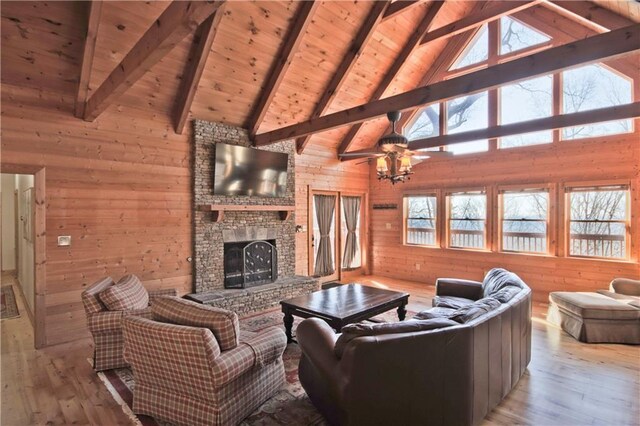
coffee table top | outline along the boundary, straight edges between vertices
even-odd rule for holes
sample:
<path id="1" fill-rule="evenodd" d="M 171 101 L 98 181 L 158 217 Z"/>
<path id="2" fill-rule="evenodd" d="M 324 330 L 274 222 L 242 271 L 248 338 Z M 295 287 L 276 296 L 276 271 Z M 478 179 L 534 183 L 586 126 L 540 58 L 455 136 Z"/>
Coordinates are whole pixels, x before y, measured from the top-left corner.
<path id="1" fill-rule="evenodd" d="M 346 319 L 355 315 L 361 315 L 370 310 L 376 310 L 385 305 L 392 304 L 409 297 L 408 293 L 394 291 L 356 284 L 347 284 L 324 290 L 320 290 L 312 293 L 283 301 L 280 301 L 281 305 L 321 316 L 325 316 L 338 319 Z"/>

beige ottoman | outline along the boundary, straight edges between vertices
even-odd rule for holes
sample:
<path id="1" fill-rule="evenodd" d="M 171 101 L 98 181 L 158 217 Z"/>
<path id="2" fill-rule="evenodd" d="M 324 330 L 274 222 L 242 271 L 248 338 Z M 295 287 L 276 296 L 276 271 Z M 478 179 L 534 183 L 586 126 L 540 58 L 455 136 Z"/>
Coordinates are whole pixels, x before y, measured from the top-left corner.
<path id="1" fill-rule="evenodd" d="M 613 343 L 640 344 L 640 308 L 633 306 L 629 302 L 636 304 L 633 300 L 615 299 L 603 294 L 587 292 L 553 292 L 549 294 L 550 305 L 548 315 L 548 319 L 551 323 L 556 324 L 579 341 L 591 343 Z"/>

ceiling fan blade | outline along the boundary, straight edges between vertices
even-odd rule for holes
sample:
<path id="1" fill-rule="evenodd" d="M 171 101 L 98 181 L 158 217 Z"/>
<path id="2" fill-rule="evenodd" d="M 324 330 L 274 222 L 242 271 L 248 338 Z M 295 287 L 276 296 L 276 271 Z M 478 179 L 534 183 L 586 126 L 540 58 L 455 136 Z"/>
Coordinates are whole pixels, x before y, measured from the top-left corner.
<path id="1" fill-rule="evenodd" d="M 403 154 L 405 155 L 418 156 L 426 158 L 431 157 L 449 157 L 453 155 L 453 153 L 445 151 L 414 151 L 408 150 Z"/>
<path id="2" fill-rule="evenodd" d="M 380 153 L 372 151 L 367 151 L 369 152 L 348 152 L 341 154 L 337 154 L 341 157 L 365 157 L 367 156 L 372 157 L 376 157 L 384 155 Z"/>
<path id="3" fill-rule="evenodd" d="M 415 156 L 410 158 L 411 165 L 414 166 L 423 162 L 425 160 L 419 157 L 415 157 Z"/>

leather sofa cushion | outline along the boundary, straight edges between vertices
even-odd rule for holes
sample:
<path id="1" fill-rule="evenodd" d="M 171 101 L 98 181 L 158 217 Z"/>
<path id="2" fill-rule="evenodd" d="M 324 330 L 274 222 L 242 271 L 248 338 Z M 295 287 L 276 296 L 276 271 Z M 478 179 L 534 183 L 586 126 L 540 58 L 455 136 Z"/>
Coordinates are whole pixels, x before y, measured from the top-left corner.
<path id="1" fill-rule="evenodd" d="M 493 293 L 491 297 L 497 300 L 501 303 L 507 303 L 511 300 L 518 294 L 520 293 L 522 289 L 518 287 L 514 286 L 507 286 Z"/>
<path id="2" fill-rule="evenodd" d="M 240 339 L 239 322 L 237 315 L 233 312 L 201 304 L 176 297 L 168 296 L 156 298 L 152 306 L 153 317 L 156 321 L 194 327 L 207 328 L 212 332 L 216 339 L 221 350 L 224 351 L 235 348 L 238 344 Z"/>
<path id="3" fill-rule="evenodd" d="M 444 307 L 438 307 L 434 307 L 420 312 L 415 315 L 413 319 L 421 320 L 425 320 L 439 318 L 449 318 L 456 310 L 456 309 Z"/>
<path id="4" fill-rule="evenodd" d="M 149 294 L 140 281 L 137 276 L 131 274 L 123 277 L 114 285 L 109 286 L 106 290 L 102 291 L 98 296 L 100 300 L 106 307 L 109 311 L 117 311 L 138 310 L 147 308 L 149 304 Z"/>
<path id="5" fill-rule="evenodd" d="M 526 288 L 526 286 L 522 280 L 517 275 L 502 268 L 494 268 L 488 272 L 483 281 L 483 297 L 490 297 L 502 289 L 511 286 L 521 289 Z"/>
<path id="6" fill-rule="evenodd" d="M 491 297 L 487 297 L 474 302 L 473 304 L 462 307 L 454 311 L 448 318 L 458 323 L 463 324 L 468 322 L 498 308 L 501 304 L 498 300 Z"/>
<path id="7" fill-rule="evenodd" d="M 445 318 L 433 318 L 435 319 L 421 320 L 412 319 L 406 321 L 390 323 L 373 323 L 375 324 L 361 323 L 351 324 L 346 326 L 342 329 L 342 333 L 336 342 L 334 349 L 334 353 L 338 358 L 342 358 L 345 348 L 353 339 L 364 336 L 373 336 L 389 334 L 405 333 L 409 333 L 432 330 L 457 325 L 459 324 Z"/>
<path id="8" fill-rule="evenodd" d="M 563 309 L 574 314 L 579 317 L 586 319 L 621 320 L 640 318 L 640 309 L 620 301 L 601 294 L 589 292 L 552 292 L 549 297 L 551 301 Z"/>
<path id="9" fill-rule="evenodd" d="M 435 296 L 433 300 L 433 307 L 441 307 L 454 309 L 458 309 L 464 306 L 471 304 L 475 302 L 474 300 L 461 297 L 451 296 Z"/>

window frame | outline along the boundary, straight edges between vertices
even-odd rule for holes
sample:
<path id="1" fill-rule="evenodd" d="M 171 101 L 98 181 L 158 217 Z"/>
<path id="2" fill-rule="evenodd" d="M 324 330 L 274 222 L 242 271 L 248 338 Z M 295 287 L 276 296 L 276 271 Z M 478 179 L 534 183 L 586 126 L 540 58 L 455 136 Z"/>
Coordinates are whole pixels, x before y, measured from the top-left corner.
<path id="1" fill-rule="evenodd" d="M 633 261 L 634 257 L 632 251 L 632 236 L 634 232 L 632 222 L 632 198 L 633 188 L 632 183 L 628 180 L 614 180 L 610 181 L 570 182 L 564 183 L 562 189 L 564 196 L 563 208 L 564 210 L 564 229 L 562 233 L 564 241 L 563 248 L 563 257 L 577 259 L 597 260 L 613 262 L 626 262 Z M 616 223 L 623 223 L 625 231 L 624 257 L 613 257 L 599 256 L 579 255 L 571 254 L 571 223 L 575 221 L 571 221 L 571 195 L 577 189 L 586 190 L 592 190 L 596 188 L 609 188 L 614 189 L 624 187 L 625 195 L 625 219 L 612 221 Z"/>
<path id="2" fill-rule="evenodd" d="M 435 248 L 441 248 L 441 234 L 440 230 L 441 214 L 441 190 L 437 190 L 433 190 L 409 191 L 403 193 L 403 226 L 402 241 L 404 245 L 412 247 Z M 434 245 L 426 244 L 417 244 L 408 242 L 408 220 L 410 219 L 408 216 L 408 197 L 434 197 L 436 201 L 436 215 L 433 219 L 435 224 L 434 231 Z"/>
<path id="3" fill-rule="evenodd" d="M 555 200 L 555 184 L 526 184 L 522 185 L 501 185 L 497 187 L 498 205 L 497 209 L 496 226 L 497 230 L 496 241 L 499 253 L 516 254 L 521 254 L 535 256 L 551 256 L 555 254 L 555 225 L 556 221 L 554 219 L 556 215 Z M 528 251 L 508 250 L 504 248 L 504 233 L 503 229 L 504 221 L 504 200 L 503 195 L 510 193 L 522 193 L 524 192 L 546 192 L 548 201 L 547 210 L 547 216 L 545 221 L 546 229 L 546 244 L 544 252 L 532 251 Z M 540 222 L 543 220 L 534 220 Z"/>
<path id="4" fill-rule="evenodd" d="M 491 234 L 492 201 L 491 191 L 486 187 L 475 187 L 473 188 L 465 188 L 449 189 L 444 192 L 444 202 L 446 210 L 443 227 L 445 231 L 444 247 L 449 249 L 487 252 L 491 252 L 492 241 Z M 481 194 L 485 196 L 485 211 L 483 235 L 483 247 L 471 247 L 455 246 L 451 244 L 451 220 L 468 220 L 466 219 L 451 219 L 451 197 L 457 195 L 464 195 L 466 194 Z M 481 219 L 470 219 L 478 222 Z"/>

